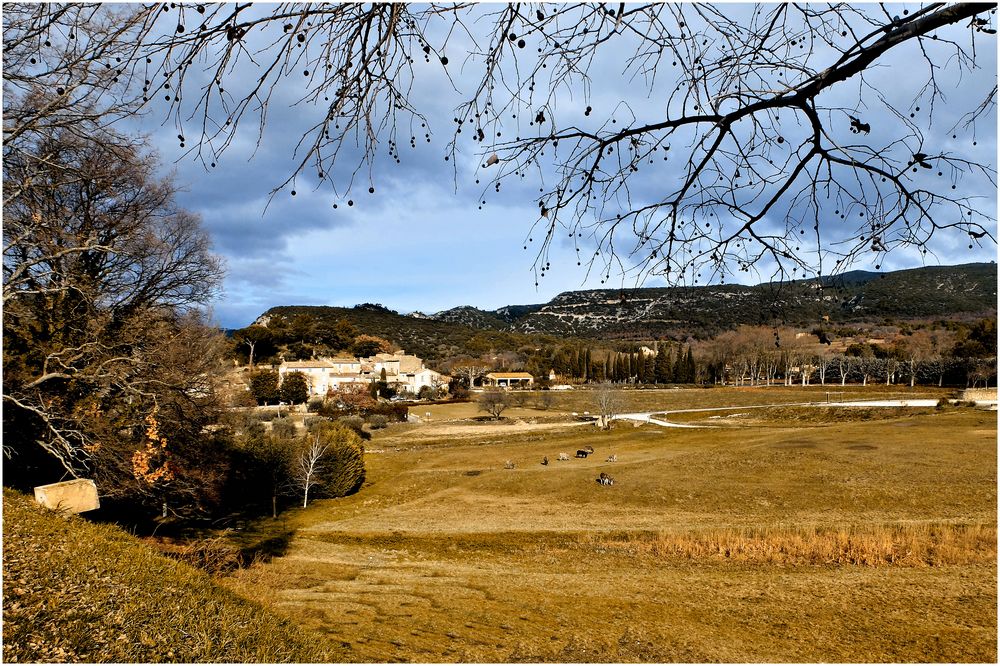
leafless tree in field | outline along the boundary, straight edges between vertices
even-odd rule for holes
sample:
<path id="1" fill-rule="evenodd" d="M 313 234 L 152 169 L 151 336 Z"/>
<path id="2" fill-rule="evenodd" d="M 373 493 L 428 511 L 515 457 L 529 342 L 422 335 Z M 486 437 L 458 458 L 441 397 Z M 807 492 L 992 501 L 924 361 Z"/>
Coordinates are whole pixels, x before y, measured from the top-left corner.
<path id="1" fill-rule="evenodd" d="M 442 73 L 463 98 L 449 124 L 446 152 L 458 177 L 481 180 L 484 193 L 535 184 L 538 216 L 524 243 L 534 250 L 538 278 L 552 269 L 548 251 L 563 237 L 576 245 L 580 263 L 609 281 L 613 273 L 641 280 L 654 273 L 674 282 L 704 282 L 767 269 L 783 279 L 835 272 L 863 256 L 876 258 L 906 246 L 928 252 L 932 236 L 946 230 L 966 236 L 969 244 L 995 243 L 995 219 L 979 204 L 997 189 L 992 156 L 976 156 L 977 130 L 995 126 L 995 79 L 968 108 L 954 109 L 954 82 L 971 75 L 995 48 L 995 4 L 932 3 L 911 11 L 898 5 L 523 4 L 511 5 L 294 4 L 177 4 L 110 9 L 73 5 L 4 7 L 5 87 L 63 89 L 62 98 L 96 97 L 122 111 L 135 105 L 174 122 L 180 143 L 211 169 L 248 123 L 262 136 L 273 104 L 296 104 L 303 118 L 294 171 L 276 189 L 324 182 L 346 197 L 357 186 L 374 190 L 373 165 L 380 159 L 401 162 L 405 144 L 431 140 L 441 125 L 416 106 L 424 85 Z M 602 99 L 591 68 L 610 61 L 636 94 L 617 105 Z M 909 66 L 893 94 L 878 85 L 877 70 L 890 57 Z M 44 123 L 48 106 L 5 121 L 5 139 Z M 457 164 L 470 145 L 480 167 L 473 175 Z"/>
<path id="2" fill-rule="evenodd" d="M 624 406 L 624 401 L 621 390 L 608 382 L 599 385 L 595 392 L 595 403 L 599 418 L 598 425 L 604 429 L 610 429 L 612 420 L 618 416 Z"/>
<path id="3" fill-rule="evenodd" d="M 485 412 L 491 415 L 494 419 L 499 420 L 503 412 L 512 405 L 511 395 L 507 391 L 503 391 L 495 389 L 486 389 L 479 397 L 477 401 L 479 411 Z"/>

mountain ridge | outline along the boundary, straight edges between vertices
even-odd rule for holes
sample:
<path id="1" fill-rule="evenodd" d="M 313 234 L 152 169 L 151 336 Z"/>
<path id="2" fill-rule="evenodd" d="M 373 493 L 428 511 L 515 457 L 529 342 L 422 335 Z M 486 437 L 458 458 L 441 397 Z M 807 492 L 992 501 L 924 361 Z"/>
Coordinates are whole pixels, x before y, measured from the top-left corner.
<path id="1" fill-rule="evenodd" d="M 662 330 L 686 323 L 716 328 L 721 307 L 735 321 L 721 324 L 723 329 L 739 324 L 798 323 L 814 320 L 847 321 L 875 316 L 904 317 L 929 317 L 995 311 L 997 278 L 996 263 L 975 263 L 952 266 L 930 266 L 889 272 L 853 271 L 834 276 L 756 285 L 718 285 L 621 289 L 595 289 L 560 292 L 547 303 L 526 306 L 510 305 L 491 311 L 463 305 L 426 316 L 432 319 L 501 331 L 619 337 L 645 330 L 654 337 Z"/>
<path id="2" fill-rule="evenodd" d="M 332 324 L 344 318 L 361 331 L 386 338 L 427 359 L 538 343 L 539 335 L 553 342 L 570 339 L 638 340 L 708 338 L 740 325 L 788 325 L 808 327 L 885 319 L 939 319 L 961 316 L 995 315 L 997 300 L 997 266 L 991 263 L 925 267 L 882 273 L 855 271 L 836 276 L 776 283 L 566 291 L 541 304 L 511 305 L 487 311 L 467 304 L 432 314 L 417 312 L 405 315 L 369 302 L 350 308 L 327 306 L 277 306 L 263 313 L 254 323 L 265 325 L 276 317 L 287 323 L 300 314 Z"/>

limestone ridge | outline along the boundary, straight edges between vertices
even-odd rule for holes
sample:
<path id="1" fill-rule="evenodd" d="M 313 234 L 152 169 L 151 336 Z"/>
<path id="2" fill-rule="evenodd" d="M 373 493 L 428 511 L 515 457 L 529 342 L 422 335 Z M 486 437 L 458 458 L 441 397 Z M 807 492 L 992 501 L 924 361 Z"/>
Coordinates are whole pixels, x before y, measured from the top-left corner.
<path id="1" fill-rule="evenodd" d="M 858 271 L 817 279 L 753 285 L 727 285 L 567 291 L 540 305 L 509 305 L 490 312 L 467 305 L 432 314 L 405 315 L 378 305 L 364 304 L 350 308 L 326 306 L 277 306 L 262 314 L 255 323 L 269 327 L 289 322 L 298 314 L 332 325 L 344 318 L 362 332 L 381 336 L 426 359 L 436 359 L 493 347 L 506 348 L 498 337 L 541 334 L 565 338 L 636 340 L 713 336 L 742 324 L 812 327 L 841 322 L 875 321 L 885 319 L 938 319 L 995 315 L 997 299 L 997 267 L 993 262 L 955 266 L 937 266 L 883 273 Z M 527 337 L 507 343 L 528 344 Z"/>
<path id="2" fill-rule="evenodd" d="M 679 329 L 720 331 L 742 324 L 772 324 L 777 322 L 804 325 L 820 321 L 853 321 L 878 317 L 941 317 L 959 314 L 988 314 L 996 311 L 997 273 L 994 262 L 953 266 L 928 267 L 883 273 L 856 271 L 815 279 L 753 285 L 727 285 L 625 289 L 606 289 L 563 292 L 543 305 L 507 306 L 491 312 L 464 306 L 433 314 L 431 318 L 485 329 L 591 337 L 659 336 Z"/>

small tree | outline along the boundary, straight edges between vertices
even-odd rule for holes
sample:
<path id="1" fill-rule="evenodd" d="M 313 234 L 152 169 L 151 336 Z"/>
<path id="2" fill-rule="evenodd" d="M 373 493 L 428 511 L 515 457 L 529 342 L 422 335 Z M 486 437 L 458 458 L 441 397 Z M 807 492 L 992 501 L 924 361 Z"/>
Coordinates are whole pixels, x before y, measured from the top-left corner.
<path id="1" fill-rule="evenodd" d="M 284 491 L 292 474 L 293 452 L 294 445 L 292 440 L 275 437 L 260 437 L 246 438 L 243 445 L 255 472 L 252 477 L 265 487 L 270 498 L 272 513 L 272 518 L 277 518 L 278 498 Z"/>
<path id="2" fill-rule="evenodd" d="M 547 410 L 552 407 L 554 401 L 554 397 L 552 393 L 546 390 L 537 392 L 535 408 L 542 410 Z"/>
<path id="3" fill-rule="evenodd" d="M 612 384 L 606 382 L 600 385 L 595 393 L 595 398 L 596 406 L 599 416 L 598 426 L 604 429 L 610 429 L 612 420 L 620 413 L 624 405 L 624 401 L 620 390 L 616 389 Z"/>
<path id="4" fill-rule="evenodd" d="M 340 424 L 327 422 L 318 424 L 302 441 L 299 450 L 295 453 L 292 466 L 292 479 L 297 488 L 303 492 L 303 508 L 308 506 L 310 492 L 327 497 L 339 497 L 355 492 L 364 481 L 365 473 L 361 440 L 352 430 Z"/>
<path id="5" fill-rule="evenodd" d="M 338 390 L 331 393 L 331 397 L 350 411 L 357 413 L 369 409 L 375 405 L 376 401 L 372 396 L 368 385 L 360 383 L 348 383 L 340 386 Z"/>
<path id="6" fill-rule="evenodd" d="M 326 453 L 330 446 L 317 434 L 309 434 L 304 441 L 303 445 L 294 457 L 292 469 L 292 478 L 294 482 L 303 492 L 303 508 L 307 507 L 310 491 L 320 483 L 321 464 Z"/>
<path id="7" fill-rule="evenodd" d="M 309 392 L 308 381 L 303 373 L 299 372 L 293 372 L 285 375 L 280 388 L 280 396 L 281 400 L 293 405 L 303 403 L 308 399 Z"/>
<path id="8" fill-rule="evenodd" d="M 280 395 L 278 386 L 279 380 L 279 376 L 277 372 L 271 371 L 261 371 L 251 375 L 250 382 L 250 392 L 259 405 L 273 404 L 279 401 Z"/>
<path id="9" fill-rule="evenodd" d="M 264 326 L 253 324 L 246 328 L 238 331 L 233 336 L 234 346 L 238 352 L 246 351 L 250 372 L 254 371 L 254 359 L 272 355 L 276 350 L 273 332 Z"/>
<path id="10" fill-rule="evenodd" d="M 511 405 L 510 397 L 506 392 L 495 390 L 487 390 L 479 396 L 478 404 L 479 410 L 489 413 L 495 419 L 499 420 L 501 413 Z"/>

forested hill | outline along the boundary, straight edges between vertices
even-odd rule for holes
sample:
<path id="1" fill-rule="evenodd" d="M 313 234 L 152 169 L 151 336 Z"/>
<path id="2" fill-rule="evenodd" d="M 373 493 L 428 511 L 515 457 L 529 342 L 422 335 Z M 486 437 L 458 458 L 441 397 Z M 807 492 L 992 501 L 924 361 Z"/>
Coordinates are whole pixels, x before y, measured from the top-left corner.
<path id="1" fill-rule="evenodd" d="M 318 325 L 319 329 L 331 329 L 340 321 L 347 321 L 360 333 L 381 337 L 398 345 L 406 351 L 427 359 L 439 359 L 467 353 L 479 354 L 491 350 L 513 350 L 525 344 L 537 345 L 545 336 L 530 335 L 488 326 L 478 327 L 455 322 L 443 321 L 421 315 L 403 315 L 377 304 L 362 304 L 351 308 L 327 306 L 277 306 L 266 311 L 253 323 L 265 325 L 269 328 L 288 332 L 284 337 L 293 340 L 296 336 L 291 331 L 299 318 L 304 318 Z"/>
<path id="2" fill-rule="evenodd" d="M 739 285 L 595 290 L 563 292 L 544 305 L 529 308 L 507 325 L 511 330 L 592 337 L 631 338 L 714 334 L 741 324 L 763 324 L 812 325 L 826 317 L 832 322 L 858 321 L 882 318 L 936 318 L 962 314 L 995 314 L 997 299 L 997 267 L 993 262 L 953 266 L 929 267 L 884 273 L 857 271 L 826 278 L 749 286 Z M 503 308 L 493 314 L 500 318 L 513 308 Z"/>
<path id="3" fill-rule="evenodd" d="M 997 268 L 995 263 L 929 267 L 884 273 L 854 271 L 835 277 L 751 286 L 740 285 L 591 290 L 563 292 L 546 304 L 509 306 L 490 312 L 467 305 L 431 315 L 404 315 L 371 303 L 348 308 L 321 306 L 282 306 L 269 309 L 256 323 L 289 321 L 301 314 L 332 325 L 339 320 L 347 320 L 361 332 L 384 337 L 425 358 L 440 358 L 458 353 L 478 353 L 490 349 L 510 349 L 522 344 L 538 343 L 545 336 L 642 340 L 663 337 L 710 336 L 742 324 L 815 326 L 828 318 L 830 322 L 873 321 L 888 318 L 947 318 L 952 316 L 996 314 Z"/>

